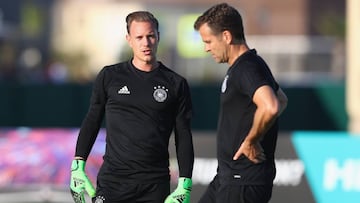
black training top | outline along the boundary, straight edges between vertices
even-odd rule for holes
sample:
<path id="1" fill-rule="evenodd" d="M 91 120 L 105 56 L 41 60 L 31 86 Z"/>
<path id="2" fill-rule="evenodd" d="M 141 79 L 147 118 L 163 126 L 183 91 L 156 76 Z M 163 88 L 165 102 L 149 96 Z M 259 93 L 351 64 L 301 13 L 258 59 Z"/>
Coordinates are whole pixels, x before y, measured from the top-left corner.
<path id="1" fill-rule="evenodd" d="M 169 155 L 168 151 L 169 139 L 174 129 L 175 140 L 179 170 L 179 176 L 191 178 L 193 166 L 194 156 L 191 129 L 192 108 L 189 87 L 185 79 L 160 63 L 159 67 L 149 72 L 140 71 L 133 66 L 130 61 L 104 67 L 99 73 L 94 83 L 89 110 L 82 124 L 77 143 L 75 156 L 80 156 L 87 159 L 96 138 L 105 113 L 106 133 L 106 149 L 104 157 L 104 162 L 97 177 L 112 180 L 120 180 L 124 182 L 158 182 L 169 180 Z"/>
<path id="2" fill-rule="evenodd" d="M 277 121 L 266 134 L 261 144 L 264 149 L 267 161 L 260 164 L 254 164 L 248 158 L 243 155 L 237 160 L 233 162 L 233 157 L 248 133 L 252 125 L 256 106 L 252 99 L 255 92 L 258 88 L 264 85 L 268 85 L 276 92 L 279 87 L 272 75 L 268 67 L 262 58 L 258 55 L 254 49 L 246 52 L 237 58 L 233 65 L 229 68 L 222 84 L 221 91 L 221 105 L 219 117 L 217 141 L 218 169 L 218 175 L 223 183 L 259 185 L 271 184 L 275 176 L 274 153 L 276 144 L 278 127 Z"/>

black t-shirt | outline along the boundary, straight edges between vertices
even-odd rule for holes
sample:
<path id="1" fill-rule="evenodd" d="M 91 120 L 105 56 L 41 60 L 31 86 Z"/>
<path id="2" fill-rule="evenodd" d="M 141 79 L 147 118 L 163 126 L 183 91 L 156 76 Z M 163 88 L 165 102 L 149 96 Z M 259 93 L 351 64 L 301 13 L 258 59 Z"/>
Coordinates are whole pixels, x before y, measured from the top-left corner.
<path id="1" fill-rule="evenodd" d="M 274 155 L 277 137 L 278 126 L 277 121 L 265 135 L 261 143 L 264 149 L 267 161 L 260 164 L 254 164 L 248 158 L 243 155 L 236 161 L 232 159 L 236 152 L 247 135 L 252 125 L 256 106 L 253 102 L 253 95 L 258 88 L 264 85 L 268 85 L 276 92 L 279 86 L 274 79 L 269 68 L 261 57 L 259 57 L 254 49 L 246 52 L 237 58 L 233 65 L 228 70 L 221 87 L 221 104 L 219 117 L 217 141 L 217 151 L 219 164 L 218 173 L 221 181 L 228 183 L 243 184 L 251 184 L 255 185 L 272 183 L 275 174 Z"/>
<path id="2" fill-rule="evenodd" d="M 81 126 L 75 155 L 87 158 L 95 140 L 105 113 L 106 133 L 106 149 L 104 157 L 104 162 L 97 177 L 112 180 L 119 180 L 123 182 L 158 182 L 169 180 L 169 155 L 168 151 L 169 139 L 173 130 L 175 134 L 176 147 L 179 166 L 180 176 L 185 177 L 191 177 L 193 165 L 193 147 L 191 131 L 191 124 L 192 108 L 189 88 L 185 79 L 160 63 L 159 67 L 149 72 L 139 71 L 129 61 L 105 67 L 99 72 L 94 84 L 89 110 Z"/>

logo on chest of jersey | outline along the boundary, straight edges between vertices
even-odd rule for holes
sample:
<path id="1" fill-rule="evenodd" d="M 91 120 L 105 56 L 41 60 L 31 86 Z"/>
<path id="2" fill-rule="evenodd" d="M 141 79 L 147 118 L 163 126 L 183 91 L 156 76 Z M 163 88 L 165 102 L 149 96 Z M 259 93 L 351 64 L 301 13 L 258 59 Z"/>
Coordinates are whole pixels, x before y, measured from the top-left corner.
<path id="1" fill-rule="evenodd" d="M 130 92 L 127 86 L 126 85 L 122 87 L 122 88 L 118 90 L 118 94 L 130 94 Z"/>
<path id="2" fill-rule="evenodd" d="M 167 99 L 167 95 L 168 89 L 163 86 L 155 86 L 154 89 L 153 95 L 154 99 L 158 102 L 163 102 Z"/>

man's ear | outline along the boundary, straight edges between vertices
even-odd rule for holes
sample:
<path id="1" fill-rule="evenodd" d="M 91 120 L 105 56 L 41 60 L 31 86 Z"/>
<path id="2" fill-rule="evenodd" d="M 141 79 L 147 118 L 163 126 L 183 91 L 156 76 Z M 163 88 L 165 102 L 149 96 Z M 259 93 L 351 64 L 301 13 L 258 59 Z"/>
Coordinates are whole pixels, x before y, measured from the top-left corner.
<path id="1" fill-rule="evenodd" d="M 131 47 L 130 39 L 130 35 L 128 33 L 126 36 L 126 41 L 127 41 L 129 46 Z"/>
<path id="2" fill-rule="evenodd" d="M 223 40 L 227 42 L 227 44 L 231 44 L 233 38 L 231 34 L 228 30 L 226 30 L 222 32 L 223 38 Z"/>

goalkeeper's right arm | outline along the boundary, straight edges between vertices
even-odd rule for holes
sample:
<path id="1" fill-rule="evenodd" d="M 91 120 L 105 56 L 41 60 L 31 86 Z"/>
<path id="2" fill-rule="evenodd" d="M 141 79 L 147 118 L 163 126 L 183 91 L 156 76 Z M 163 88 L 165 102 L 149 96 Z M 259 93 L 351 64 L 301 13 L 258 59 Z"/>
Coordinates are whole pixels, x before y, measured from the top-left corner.
<path id="1" fill-rule="evenodd" d="M 85 172 L 85 166 L 86 162 L 85 161 L 80 159 L 76 159 L 77 157 L 72 161 L 71 170 L 70 188 L 71 194 L 75 203 L 85 203 L 84 191 L 85 192 L 86 191 L 90 197 L 91 198 L 95 197 L 96 193 L 95 189 Z"/>

